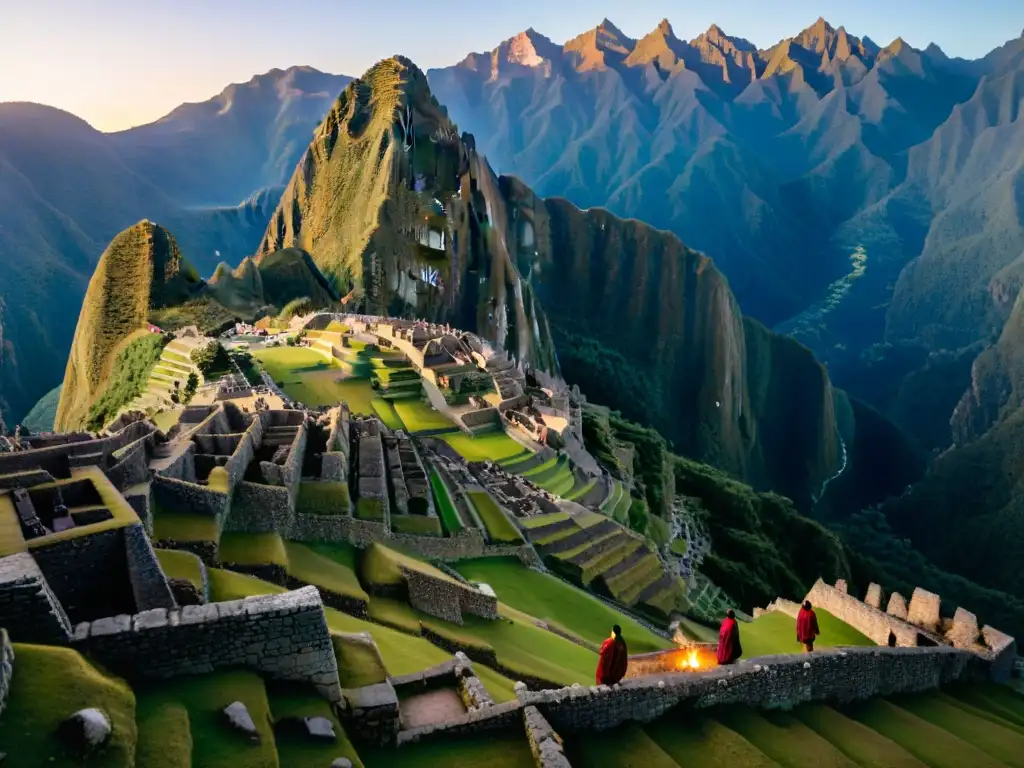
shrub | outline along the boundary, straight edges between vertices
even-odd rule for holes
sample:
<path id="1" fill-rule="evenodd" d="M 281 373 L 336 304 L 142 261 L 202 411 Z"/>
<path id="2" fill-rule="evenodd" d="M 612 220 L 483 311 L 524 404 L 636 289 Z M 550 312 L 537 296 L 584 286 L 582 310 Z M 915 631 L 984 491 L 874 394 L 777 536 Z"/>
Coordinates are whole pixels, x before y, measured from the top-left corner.
<path id="1" fill-rule="evenodd" d="M 150 371 L 160 357 L 165 341 L 163 337 L 157 334 L 147 334 L 132 341 L 121 350 L 115 359 L 106 387 L 101 396 L 89 409 L 86 425 L 89 430 L 99 430 L 116 416 L 119 410 L 141 394 L 146 388 Z"/>
<path id="2" fill-rule="evenodd" d="M 196 348 L 191 354 L 191 360 L 199 369 L 205 375 L 217 370 L 223 370 L 230 366 L 230 359 L 224 347 L 217 341 L 212 341 L 203 347 Z"/>

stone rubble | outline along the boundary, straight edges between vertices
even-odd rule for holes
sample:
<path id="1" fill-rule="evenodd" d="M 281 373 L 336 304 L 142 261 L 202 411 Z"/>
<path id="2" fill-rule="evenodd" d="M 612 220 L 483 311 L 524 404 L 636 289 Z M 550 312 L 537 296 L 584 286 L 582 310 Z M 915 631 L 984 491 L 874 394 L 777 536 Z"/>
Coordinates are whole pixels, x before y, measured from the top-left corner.
<path id="1" fill-rule="evenodd" d="M 235 701 L 222 710 L 223 715 L 228 725 L 232 728 L 242 733 L 251 741 L 255 743 L 260 743 L 260 736 L 253 720 L 245 704 L 240 701 Z"/>

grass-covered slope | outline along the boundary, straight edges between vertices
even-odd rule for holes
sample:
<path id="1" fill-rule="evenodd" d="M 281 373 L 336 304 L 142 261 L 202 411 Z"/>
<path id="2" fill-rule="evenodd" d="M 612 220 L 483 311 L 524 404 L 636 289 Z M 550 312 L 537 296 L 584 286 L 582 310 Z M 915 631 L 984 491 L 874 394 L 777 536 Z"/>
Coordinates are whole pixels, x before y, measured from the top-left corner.
<path id="1" fill-rule="evenodd" d="M 101 394 L 112 371 L 115 358 L 132 336 L 145 328 L 151 310 L 184 300 L 199 284 L 198 274 L 183 260 L 175 239 L 165 229 L 148 221 L 143 221 L 117 235 L 104 252 L 89 283 L 69 357 L 55 423 L 58 431 L 68 431 L 85 426 L 89 409 Z"/>

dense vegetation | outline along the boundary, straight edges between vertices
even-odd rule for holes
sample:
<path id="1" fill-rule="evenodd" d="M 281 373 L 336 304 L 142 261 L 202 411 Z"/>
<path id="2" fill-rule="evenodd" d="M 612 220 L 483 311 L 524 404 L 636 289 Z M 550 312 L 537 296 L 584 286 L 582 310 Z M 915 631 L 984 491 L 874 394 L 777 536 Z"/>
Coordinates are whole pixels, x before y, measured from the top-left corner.
<path id="1" fill-rule="evenodd" d="M 87 428 L 94 431 L 100 429 L 115 417 L 120 409 L 137 397 L 146 389 L 150 371 L 159 359 L 166 341 L 164 337 L 158 334 L 146 334 L 131 341 L 117 354 L 108 380 L 100 398 L 90 406 L 86 423 Z"/>

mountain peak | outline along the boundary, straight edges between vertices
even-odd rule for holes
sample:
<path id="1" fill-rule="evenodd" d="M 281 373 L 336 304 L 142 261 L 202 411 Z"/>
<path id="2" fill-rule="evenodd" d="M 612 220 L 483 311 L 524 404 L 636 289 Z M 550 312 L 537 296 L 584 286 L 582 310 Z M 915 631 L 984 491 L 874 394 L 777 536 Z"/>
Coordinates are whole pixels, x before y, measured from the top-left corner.
<path id="1" fill-rule="evenodd" d="M 675 37 L 673 29 L 671 24 L 667 18 L 663 18 L 656 27 L 655 31 L 660 33 L 666 37 Z"/>
<path id="2" fill-rule="evenodd" d="M 557 47 L 551 40 L 530 27 L 501 44 L 496 51 L 498 61 L 494 62 L 499 65 L 502 61 L 527 67 L 539 67 L 557 56 L 558 52 Z"/>
<path id="3" fill-rule="evenodd" d="M 576 54 L 577 58 L 576 66 L 582 70 L 606 68 L 605 56 L 610 53 L 617 57 L 628 57 L 635 47 L 636 41 L 628 37 L 611 21 L 605 18 L 598 26 L 565 43 L 564 50 Z"/>

